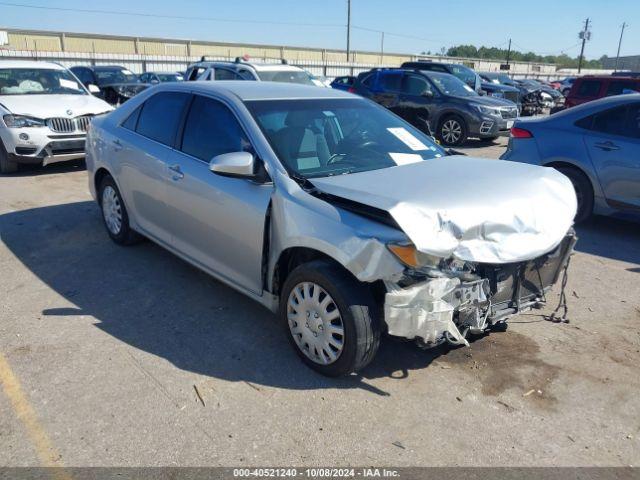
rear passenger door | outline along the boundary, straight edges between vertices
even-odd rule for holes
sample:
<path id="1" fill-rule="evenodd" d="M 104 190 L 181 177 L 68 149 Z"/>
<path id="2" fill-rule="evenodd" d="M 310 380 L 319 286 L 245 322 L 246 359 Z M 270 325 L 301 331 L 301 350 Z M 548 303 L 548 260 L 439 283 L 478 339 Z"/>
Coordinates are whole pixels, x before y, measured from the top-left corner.
<path id="1" fill-rule="evenodd" d="M 640 209 L 640 102 L 607 110 L 593 116 L 586 120 L 580 122 L 582 126 L 587 126 L 591 131 L 584 138 L 590 156 L 598 175 L 599 180 L 608 203 L 615 208 L 629 208 Z"/>
<path id="2" fill-rule="evenodd" d="M 403 72 L 383 72 L 378 73 L 377 83 L 372 93 L 371 98 L 377 103 L 389 109 L 399 115 L 401 114 L 399 107 L 399 98 L 402 88 L 402 82 Z"/>
<path id="3" fill-rule="evenodd" d="M 432 130 L 429 125 L 429 121 L 433 118 L 433 111 L 437 101 L 435 88 L 431 84 L 425 76 L 412 73 L 405 73 L 402 83 L 402 92 L 400 96 L 398 112 L 401 117 L 422 131 L 430 135 Z"/>
<path id="4" fill-rule="evenodd" d="M 247 179 L 225 177 L 210 171 L 209 162 L 216 155 L 240 151 L 249 151 L 255 155 L 252 145 L 233 112 L 222 102 L 208 96 L 194 95 L 172 162 L 177 173 L 170 179 L 167 188 L 167 205 L 172 220 L 170 226 L 174 245 L 176 249 L 208 270 L 258 295 L 262 290 L 262 256 L 266 213 L 273 188 L 271 183 L 259 184 Z"/>
<path id="5" fill-rule="evenodd" d="M 174 221 L 166 204 L 166 186 L 172 172 L 170 163 L 178 129 L 190 97 L 189 93 L 177 92 L 160 92 L 150 97 L 127 118 L 119 127 L 118 135 L 110 147 L 120 169 L 118 176 L 126 203 L 142 233 L 162 242 L 169 243 L 171 239 L 170 226 Z"/>

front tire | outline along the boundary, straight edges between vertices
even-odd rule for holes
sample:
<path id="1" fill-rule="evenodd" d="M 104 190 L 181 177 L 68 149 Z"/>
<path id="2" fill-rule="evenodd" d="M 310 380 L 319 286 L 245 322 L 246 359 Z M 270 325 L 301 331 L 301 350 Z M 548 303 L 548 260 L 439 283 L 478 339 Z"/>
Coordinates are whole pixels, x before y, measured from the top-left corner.
<path id="1" fill-rule="evenodd" d="M 134 230 L 130 228 L 128 214 L 124 202 L 117 186 L 111 176 L 106 176 L 100 184 L 98 196 L 102 214 L 103 221 L 108 234 L 115 243 L 122 245 L 130 245 L 138 242 L 142 238 Z"/>
<path id="2" fill-rule="evenodd" d="M 468 129 L 466 123 L 463 118 L 457 115 L 449 115 L 442 120 L 438 128 L 438 138 L 445 146 L 460 146 L 466 142 L 468 135 Z"/>
<path id="3" fill-rule="evenodd" d="M 284 283 L 281 295 L 279 316 L 286 329 L 288 338 L 298 355 L 307 366 L 324 375 L 334 377 L 345 375 L 358 371 L 370 363 L 378 350 L 381 331 L 377 308 L 370 291 L 347 272 L 340 267 L 323 260 L 317 260 L 298 266 L 293 270 Z"/>
<path id="4" fill-rule="evenodd" d="M 10 160 L 7 152 L 1 140 L 0 142 L 0 173 L 4 174 L 8 174 L 17 172 L 18 168 L 17 162 Z"/>
<path id="5" fill-rule="evenodd" d="M 574 219 L 575 223 L 580 223 L 588 219 L 593 214 L 594 200 L 594 195 L 591 183 L 587 176 L 576 168 L 566 167 L 561 166 L 555 168 L 561 173 L 568 177 L 571 181 L 575 189 L 578 205 L 577 212 Z"/>

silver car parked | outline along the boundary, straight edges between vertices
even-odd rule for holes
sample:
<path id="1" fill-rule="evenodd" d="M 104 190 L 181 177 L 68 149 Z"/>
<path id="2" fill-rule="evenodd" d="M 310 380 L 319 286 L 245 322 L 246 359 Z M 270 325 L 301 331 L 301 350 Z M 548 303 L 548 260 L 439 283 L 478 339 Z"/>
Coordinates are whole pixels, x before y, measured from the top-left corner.
<path id="1" fill-rule="evenodd" d="M 450 155 L 428 137 L 382 107 L 357 96 L 336 90 L 286 84 L 230 81 L 163 84 L 140 94 L 111 114 L 93 123 L 86 143 L 90 190 L 100 205 L 108 235 L 119 244 L 132 244 L 143 235 L 278 313 L 292 345 L 305 363 L 325 375 L 347 374 L 366 366 L 376 354 L 382 333 L 414 340 L 424 347 L 444 343 L 467 344 L 466 337 L 504 323 L 509 316 L 540 304 L 565 267 L 575 239 L 571 226 L 577 204 L 571 182 L 553 169 Z"/>

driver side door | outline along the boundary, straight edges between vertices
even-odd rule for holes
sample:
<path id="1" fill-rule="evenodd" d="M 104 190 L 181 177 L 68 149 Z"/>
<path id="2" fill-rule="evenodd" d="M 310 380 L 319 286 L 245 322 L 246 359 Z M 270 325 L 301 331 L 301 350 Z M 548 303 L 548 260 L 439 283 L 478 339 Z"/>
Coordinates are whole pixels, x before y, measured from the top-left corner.
<path id="1" fill-rule="evenodd" d="M 200 95 L 194 95 L 177 142 L 170 159 L 170 167 L 173 174 L 167 184 L 167 205 L 172 221 L 170 226 L 173 246 L 181 253 L 211 272 L 253 293 L 260 294 L 262 290 L 262 258 L 266 213 L 273 189 L 273 183 L 258 183 L 246 178 L 233 178 L 214 173 L 209 168 L 209 162 L 213 157 L 226 153 L 245 151 L 255 154 L 252 145 L 235 115 L 224 103 L 213 98 Z"/>

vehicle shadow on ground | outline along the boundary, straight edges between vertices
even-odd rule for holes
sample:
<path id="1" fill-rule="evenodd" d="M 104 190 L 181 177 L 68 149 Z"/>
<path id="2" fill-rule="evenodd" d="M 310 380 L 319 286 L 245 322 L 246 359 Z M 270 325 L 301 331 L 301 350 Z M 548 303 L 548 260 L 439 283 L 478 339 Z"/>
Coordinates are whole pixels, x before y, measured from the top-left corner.
<path id="1" fill-rule="evenodd" d="M 413 344 L 386 339 L 373 363 L 359 376 L 330 380 L 315 373 L 302 364 L 289 344 L 286 332 L 273 314 L 250 299 L 199 271 L 165 250 L 148 241 L 132 247 L 120 247 L 110 241 L 102 224 L 97 205 L 87 201 L 19 211 L 0 215 L 0 231 L 2 240 L 13 254 L 42 281 L 66 300 L 43 311 L 45 321 L 54 329 L 56 317 L 91 316 L 97 320 L 95 326 L 113 337 L 134 347 L 167 360 L 180 369 L 231 381 L 245 381 L 254 384 L 294 389 L 335 388 L 361 388 L 380 395 L 389 395 L 367 381 L 381 377 L 404 378 L 410 370 L 424 368 L 448 349 L 420 350 Z"/>
<path id="2" fill-rule="evenodd" d="M 19 165 L 19 170 L 15 173 L 9 175 L 13 177 L 33 177 L 43 175 L 48 175 L 62 173 L 66 173 L 86 170 L 86 165 L 84 159 L 79 159 L 52 164 L 44 167 L 40 165 L 23 164 Z"/>
<path id="3" fill-rule="evenodd" d="M 585 222 L 575 227 L 579 238 L 575 249 L 581 252 L 640 265 L 640 223 L 616 219 L 609 217 L 596 216 Z"/>

